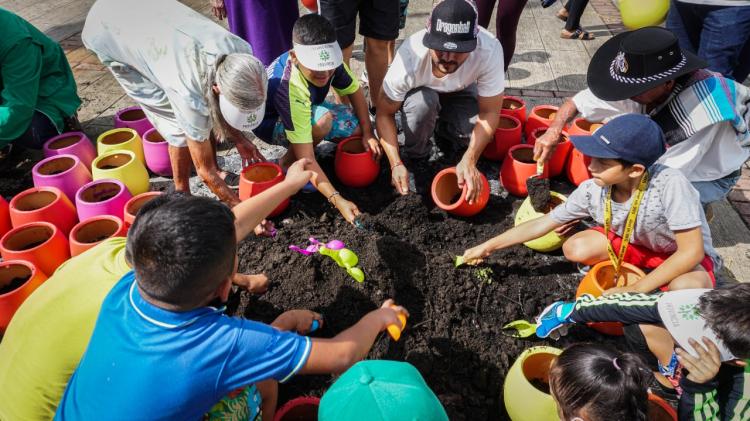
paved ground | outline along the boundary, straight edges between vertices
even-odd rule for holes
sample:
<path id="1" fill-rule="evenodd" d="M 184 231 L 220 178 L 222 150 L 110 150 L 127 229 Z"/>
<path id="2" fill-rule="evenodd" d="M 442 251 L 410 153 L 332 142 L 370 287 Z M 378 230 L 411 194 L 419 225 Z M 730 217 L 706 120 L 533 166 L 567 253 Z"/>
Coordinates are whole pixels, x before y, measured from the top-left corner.
<path id="1" fill-rule="evenodd" d="M 564 98 L 585 87 L 585 75 L 590 58 L 597 48 L 613 34 L 623 30 L 618 12 L 611 0 L 592 0 L 582 19 L 582 25 L 597 37 L 594 41 L 579 41 L 563 40 L 559 36 L 563 23 L 554 16 L 560 5 L 542 9 L 537 0 L 529 0 L 519 25 L 517 50 L 507 75 L 508 85 L 507 94 L 524 97 L 531 105 L 543 103 L 560 104 Z M 109 73 L 102 67 L 97 58 L 83 47 L 80 40 L 80 33 L 87 12 L 94 0 L 0 0 L 0 6 L 20 14 L 50 36 L 59 41 L 65 50 L 78 84 L 83 103 L 79 116 L 87 133 L 92 139 L 112 127 L 112 117 L 115 111 L 133 104 Z M 726 276 L 742 281 L 750 281 L 750 231 L 746 224 L 750 224 L 750 167 L 743 168 L 743 178 L 731 196 L 733 205 L 725 201 L 716 207 L 712 230 L 715 244 L 726 262 Z M 400 39 L 423 28 L 432 4 L 432 0 L 411 0 L 407 25 Z M 187 5 L 205 14 L 210 12 L 209 0 L 181 0 Z M 358 74 L 361 70 L 362 46 L 360 36 L 356 41 L 353 67 Z M 228 165 L 236 164 L 232 152 L 223 157 Z M 489 26 L 494 33 L 494 19 Z M 200 187 L 200 182 L 196 179 L 193 184 Z"/>

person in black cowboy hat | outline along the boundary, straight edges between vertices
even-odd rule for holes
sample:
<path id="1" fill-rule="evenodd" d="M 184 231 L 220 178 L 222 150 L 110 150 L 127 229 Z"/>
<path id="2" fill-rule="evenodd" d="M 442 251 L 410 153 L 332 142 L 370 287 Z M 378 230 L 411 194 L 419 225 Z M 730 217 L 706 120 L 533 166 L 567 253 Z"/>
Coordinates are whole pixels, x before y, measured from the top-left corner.
<path id="1" fill-rule="evenodd" d="M 657 27 L 648 27 L 620 34 L 607 41 L 594 55 L 588 68 L 587 81 L 589 88 L 578 93 L 561 107 L 549 130 L 535 144 L 535 156 L 544 162 L 549 158 L 565 125 L 579 113 L 590 122 L 605 121 L 624 113 L 640 113 L 650 115 L 664 131 L 667 150 L 658 162 L 681 171 L 699 192 L 701 201 L 704 206 L 723 198 L 739 179 L 741 165 L 750 157 L 750 135 L 748 131 L 750 92 L 748 88 L 705 69 L 707 63 L 690 52 L 680 49 L 676 36 L 668 30 Z"/>
<path id="2" fill-rule="evenodd" d="M 385 77 L 377 106 L 376 125 L 381 144 L 390 162 L 393 183 L 399 193 L 407 194 L 409 190 L 409 173 L 401 160 L 395 118 L 396 113 L 400 108 L 404 133 L 403 155 L 416 165 L 429 159 L 432 148 L 431 138 L 446 140 L 451 149 L 467 148 L 456 168 L 459 188 L 466 185 L 468 202 L 474 202 L 481 191 L 481 175 L 475 165 L 485 147 L 492 141 L 498 122 L 505 82 L 503 70 L 497 66 L 503 61 L 503 51 L 499 42 L 491 33 L 479 27 L 476 7 L 471 0 L 445 0 L 434 6 L 427 28 L 408 37 L 400 47 Z"/>

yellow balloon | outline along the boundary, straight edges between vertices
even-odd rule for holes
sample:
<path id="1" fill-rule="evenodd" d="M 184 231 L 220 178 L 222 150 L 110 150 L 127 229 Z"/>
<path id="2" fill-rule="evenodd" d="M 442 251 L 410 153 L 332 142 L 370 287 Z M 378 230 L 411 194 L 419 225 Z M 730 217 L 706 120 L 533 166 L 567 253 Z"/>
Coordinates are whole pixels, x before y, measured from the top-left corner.
<path id="1" fill-rule="evenodd" d="M 619 7 L 623 23 L 627 28 L 633 30 L 649 26 L 659 26 L 666 18 L 667 13 L 669 9 L 669 0 L 619 0 Z"/>

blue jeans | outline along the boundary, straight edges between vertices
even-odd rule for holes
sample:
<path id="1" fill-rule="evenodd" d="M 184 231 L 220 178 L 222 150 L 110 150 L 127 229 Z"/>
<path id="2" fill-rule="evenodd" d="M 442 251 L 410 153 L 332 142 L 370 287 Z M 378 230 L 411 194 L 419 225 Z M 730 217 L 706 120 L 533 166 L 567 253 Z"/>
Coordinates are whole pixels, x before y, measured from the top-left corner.
<path id="1" fill-rule="evenodd" d="M 699 193 L 701 203 L 704 208 L 711 203 L 722 199 L 727 196 L 739 179 L 741 174 L 741 170 L 738 170 L 720 179 L 710 181 L 692 182 L 693 186 Z"/>
<path id="2" fill-rule="evenodd" d="M 742 55 L 743 48 L 748 44 L 750 36 L 750 6 L 712 6 L 686 3 L 676 0 L 672 1 L 665 26 L 677 36 L 681 48 L 696 54 L 708 62 L 710 70 L 721 73 L 725 76 L 742 82 L 747 75 L 750 58 Z"/>

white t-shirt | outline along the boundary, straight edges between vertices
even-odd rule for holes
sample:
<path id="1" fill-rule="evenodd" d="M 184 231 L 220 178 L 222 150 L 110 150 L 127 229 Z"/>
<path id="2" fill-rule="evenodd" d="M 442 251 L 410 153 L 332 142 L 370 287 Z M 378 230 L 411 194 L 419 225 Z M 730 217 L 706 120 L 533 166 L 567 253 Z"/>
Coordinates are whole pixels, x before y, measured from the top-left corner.
<path id="1" fill-rule="evenodd" d="M 173 115 L 177 124 L 188 137 L 197 140 L 207 140 L 211 127 L 207 103 L 204 98 L 203 87 L 206 72 L 220 56 L 232 53 L 253 53 L 249 44 L 199 13 L 175 0 L 98 0 L 89 11 L 82 34 L 84 46 L 94 51 L 102 62 L 113 70 L 124 67 L 132 68 L 141 75 L 131 75 L 120 81 L 130 96 L 140 103 L 147 105 L 158 114 Z M 162 129 L 158 122 L 154 122 L 161 133 Z"/>
<path id="2" fill-rule="evenodd" d="M 668 148 L 666 152 L 657 162 L 666 166 L 679 170 L 692 182 L 717 180 L 726 176 L 737 170 L 750 156 L 750 149 L 741 147 L 738 142 L 736 133 L 730 122 L 722 122 L 700 130 L 684 141 Z M 588 89 L 580 92 L 573 97 L 573 101 L 582 117 L 590 121 L 600 121 L 605 122 L 617 116 L 630 113 L 647 114 L 644 106 L 631 100 L 615 101 L 605 101 L 598 98 Z"/>
<path id="3" fill-rule="evenodd" d="M 460 91 L 475 83 L 477 83 L 478 95 L 482 97 L 492 97 L 500 94 L 504 91 L 503 53 L 502 46 L 493 34 L 480 27 L 478 35 L 477 47 L 454 73 L 438 78 L 433 75 L 430 50 L 424 46 L 422 41 L 426 30 L 422 30 L 408 37 L 399 48 L 394 59 L 387 72 L 382 85 L 384 93 L 392 100 L 402 102 L 409 91 L 421 87 L 428 87 L 440 93 L 447 93 Z"/>

